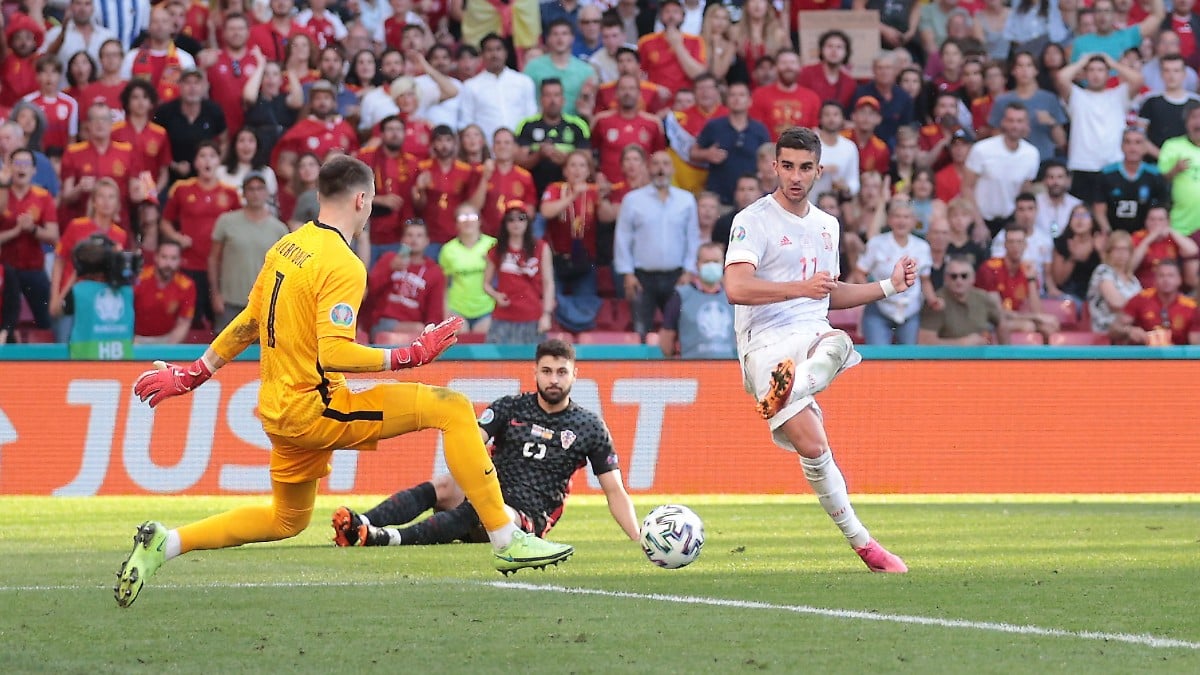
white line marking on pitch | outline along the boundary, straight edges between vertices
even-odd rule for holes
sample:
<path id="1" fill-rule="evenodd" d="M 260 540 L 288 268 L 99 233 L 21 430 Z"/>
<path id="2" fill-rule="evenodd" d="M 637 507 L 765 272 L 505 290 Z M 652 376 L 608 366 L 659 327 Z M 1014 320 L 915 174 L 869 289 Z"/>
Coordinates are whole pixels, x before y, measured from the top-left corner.
<path id="1" fill-rule="evenodd" d="M 1200 643 L 1157 636 L 1089 631 L 1078 631 L 994 622 L 984 622 L 849 610 L 831 609 L 800 605 L 786 605 L 749 601 L 689 596 L 624 592 L 511 582 L 487 582 L 483 585 L 507 589 L 622 598 L 732 608 L 773 610 L 835 618 L 854 619 L 1017 634 L 1117 642 L 1157 648 L 1181 648 L 1200 651 Z"/>
<path id="2" fill-rule="evenodd" d="M 1095 631 L 1079 631 L 995 622 L 988 622 L 824 608 L 802 605 L 788 605 L 729 599 L 661 594 L 649 594 L 501 581 L 487 582 L 455 582 L 470 585 L 478 585 L 505 590 L 535 591 L 629 599 L 743 609 L 773 610 L 833 618 L 852 619 L 1037 636 L 1070 638 L 1123 643 L 1154 648 L 1177 648 L 1200 651 L 1200 642 L 1189 641 L 1143 634 L 1111 633 Z M 182 584 L 155 584 L 154 590 L 197 590 L 227 588 L 272 589 L 331 587 L 381 587 L 397 585 L 401 580 L 374 581 L 217 582 Z M 31 592 L 97 590 L 110 590 L 109 586 L 57 585 L 31 585 L 27 586 L 0 586 L 0 592 Z"/>

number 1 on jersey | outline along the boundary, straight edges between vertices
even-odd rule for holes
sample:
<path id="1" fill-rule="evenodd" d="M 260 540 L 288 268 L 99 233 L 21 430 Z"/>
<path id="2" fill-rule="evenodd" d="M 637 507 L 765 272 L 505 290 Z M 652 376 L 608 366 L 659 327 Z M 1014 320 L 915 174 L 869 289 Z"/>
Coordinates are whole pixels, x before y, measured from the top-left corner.
<path id="1" fill-rule="evenodd" d="M 814 256 L 810 258 L 806 257 L 801 259 L 801 279 L 804 280 L 810 278 L 817 270 L 817 258 Z M 810 260 L 811 262 L 811 268 L 810 265 Z"/>
<path id="2" fill-rule="evenodd" d="M 276 340 L 274 327 L 276 312 L 276 305 L 282 284 L 285 277 L 282 272 L 276 271 L 276 277 L 271 296 L 267 321 L 267 334 L 268 338 L 267 343 L 268 347 L 274 348 Z"/>

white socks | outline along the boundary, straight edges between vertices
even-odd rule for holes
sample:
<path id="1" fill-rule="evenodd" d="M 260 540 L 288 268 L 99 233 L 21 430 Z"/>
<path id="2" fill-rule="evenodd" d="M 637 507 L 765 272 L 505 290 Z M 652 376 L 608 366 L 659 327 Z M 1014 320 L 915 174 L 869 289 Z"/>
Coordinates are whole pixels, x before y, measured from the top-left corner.
<path id="1" fill-rule="evenodd" d="M 509 520 L 509 523 L 497 530 L 487 532 L 492 545 L 495 550 L 502 550 L 511 544 L 512 538 L 517 529 L 513 522 Z"/>
<path id="2" fill-rule="evenodd" d="M 805 395 L 814 395 L 828 387 L 847 360 L 853 348 L 853 343 L 844 331 L 835 331 L 834 333 L 820 340 L 814 349 L 812 356 L 802 362 L 796 377 L 797 385 L 805 389 Z"/>
<path id="3" fill-rule="evenodd" d="M 401 545 L 401 536 L 397 528 L 383 527 L 378 529 L 388 536 L 388 546 L 397 546 Z"/>
<path id="4" fill-rule="evenodd" d="M 800 461 L 805 476 L 823 507 L 854 548 L 859 548 L 869 544 L 870 534 L 857 517 L 849 500 L 846 484 L 843 476 L 833 459 L 832 453 L 827 451 L 817 458 L 813 459 L 801 456 Z"/>
<path id="5" fill-rule="evenodd" d="M 169 529 L 164 547 L 165 560 L 173 559 L 181 554 L 181 539 L 176 529 Z"/>

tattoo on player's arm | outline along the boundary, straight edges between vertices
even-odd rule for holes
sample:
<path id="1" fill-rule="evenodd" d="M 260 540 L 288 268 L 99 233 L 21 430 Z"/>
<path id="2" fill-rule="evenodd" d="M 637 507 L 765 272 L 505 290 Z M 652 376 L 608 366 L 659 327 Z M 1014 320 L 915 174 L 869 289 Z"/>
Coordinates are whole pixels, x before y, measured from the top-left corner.
<path id="1" fill-rule="evenodd" d="M 247 321 L 239 324 L 234 324 L 232 334 L 235 339 L 240 342 L 250 343 L 257 339 L 259 331 L 258 319 L 251 318 Z"/>

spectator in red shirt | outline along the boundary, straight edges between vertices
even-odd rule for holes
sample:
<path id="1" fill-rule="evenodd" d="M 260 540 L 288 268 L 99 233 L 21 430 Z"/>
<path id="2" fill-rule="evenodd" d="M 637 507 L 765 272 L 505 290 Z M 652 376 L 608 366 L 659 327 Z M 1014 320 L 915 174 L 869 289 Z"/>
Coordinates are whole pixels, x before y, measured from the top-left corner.
<path id="1" fill-rule="evenodd" d="M 1132 235 L 1133 252 L 1130 265 L 1135 271 L 1135 275 L 1144 288 L 1148 288 L 1156 282 L 1158 264 L 1164 260 L 1173 260 L 1180 263 L 1185 260 L 1195 260 L 1200 253 L 1200 249 L 1195 240 L 1178 232 L 1171 227 L 1168 210 L 1165 206 L 1157 204 L 1147 208 L 1145 227 Z"/>
<path id="2" fill-rule="evenodd" d="M 857 101 L 851 116 L 852 128 L 843 131 L 843 135 L 855 143 L 859 149 L 859 173 L 877 172 L 883 174 L 888 174 L 891 160 L 890 151 L 886 141 L 875 134 L 882 119 L 878 100 L 871 96 L 862 96 Z"/>
<path id="3" fill-rule="evenodd" d="M 251 58 L 247 44 L 249 37 L 249 24 L 245 14 L 231 13 L 225 16 L 222 31 L 224 47 L 214 55 L 211 51 L 206 55 L 202 54 L 201 60 L 206 66 L 206 74 L 210 85 L 209 98 L 220 106 L 225 113 L 227 129 L 234 133 L 242 128 L 245 117 L 242 101 L 245 86 L 258 68 L 257 60 Z"/>
<path id="4" fill-rule="evenodd" d="M 563 169 L 564 181 L 549 184 L 541 197 L 540 213 L 546 220 L 546 237 L 554 254 L 554 271 L 557 294 L 556 317 L 564 327 L 572 331 L 591 330 L 601 303 L 597 292 L 597 235 L 599 194 L 597 186 L 590 181 L 594 170 L 590 150 L 574 150 L 568 154 Z"/>
<path id="5" fill-rule="evenodd" d="M 371 269 L 384 253 L 397 251 L 404 236 L 404 223 L 413 217 L 412 190 L 417 173 L 418 158 L 404 151 L 405 129 L 404 121 L 396 114 L 381 121 L 382 141 L 378 146 L 361 151 L 357 157 L 372 168 L 375 175 L 376 193 L 370 220 L 371 258 Z"/>
<path id="6" fill-rule="evenodd" d="M 176 22 L 165 5 L 159 5 L 151 10 L 151 18 L 146 39 L 139 48 L 132 49 L 125 55 L 121 70 L 122 76 L 131 79 L 139 78 L 151 82 L 157 89 L 160 101 L 164 103 L 174 100 L 180 96 L 180 82 L 184 72 L 195 67 L 194 56 L 176 46 L 173 35 Z"/>
<path id="7" fill-rule="evenodd" d="M 784 130 L 795 126 L 813 128 L 818 126 L 822 101 L 815 92 L 798 84 L 797 80 L 801 65 L 799 54 L 788 48 L 776 54 L 776 81 L 769 85 L 760 86 L 753 92 L 749 116 L 767 127 L 774 142 Z"/>
<path id="8" fill-rule="evenodd" d="M 848 35 L 840 30 L 834 29 L 822 33 L 818 39 L 819 62 L 801 68 L 797 80 L 800 86 L 813 91 L 821 101 L 837 101 L 844 110 L 851 107 L 854 92 L 857 84 L 850 72 L 848 66 L 851 54 L 851 45 Z"/>
<path id="9" fill-rule="evenodd" d="M 100 46 L 99 55 L 99 70 L 94 81 L 83 86 L 76 98 L 81 116 L 96 102 L 103 102 L 113 110 L 114 121 L 119 121 L 123 115 L 120 103 L 120 95 L 127 83 L 121 76 L 121 68 L 124 56 L 124 50 L 119 39 L 109 39 Z"/>
<path id="10" fill-rule="evenodd" d="M 667 107 L 673 92 L 646 79 L 641 68 L 640 57 L 636 51 L 627 47 L 619 47 L 616 53 L 617 76 L 632 75 L 637 78 L 639 86 L 639 108 L 651 112 L 657 112 Z M 597 114 L 607 110 L 616 109 L 617 105 L 616 95 L 617 79 L 615 78 L 598 86 L 594 110 Z"/>
<path id="11" fill-rule="evenodd" d="M 1109 334 L 1115 343 L 1156 346 L 1200 344 L 1200 311 L 1195 300 L 1181 294 L 1182 277 L 1178 261 L 1166 259 L 1159 262 L 1154 269 L 1154 284 L 1130 298 L 1109 329 Z"/>
<path id="12" fill-rule="evenodd" d="M 368 282 L 368 306 L 363 312 L 372 328 L 372 342 L 386 344 L 406 342 L 409 336 L 416 336 L 430 323 L 438 323 L 445 319 L 446 278 L 437 262 L 425 255 L 429 242 L 427 227 L 423 222 L 416 220 L 405 224 L 402 246 L 396 250 L 384 253 L 372 267 Z"/>
<path id="13" fill-rule="evenodd" d="M 960 195 L 962 180 L 966 159 L 973 144 L 973 140 L 965 129 L 959 129 L 952 134 L 949 149 L 950 162 L 937 171 L 934 178 L 936 198 L 948 204 Z"/>
<path id="14" fill-rule="evenodd" d="M 165 240 L 160 243 L 156 252 L 153 266 L 143 270 L 134 289 L 135 335 L 135 344 L 179 344 L 186 338 L 196 309 L 197 289 L 190 277 L 180 272 L 181 248 L 177 241 Z"/>
<path id="15" fill-rule="evenodd" d="M 98 65 L 91 55 L 84 51 L 80 51 L 73 56 L 67 61 L 64 76 L 68 85 L 63 89 L 63 93 L 72 98 L 78 103 L 84 89 L 98 78 Z"/>
<path id="16" fill-rule="evenodd" d="M 529 208 L 523 201 L 513 200 L 505 204 L 505 212 L 497 245 L 489 251 L 483 290 L 496 301 L 486 341 L 491 344 L 530 344 L 539 342 L 550 329 L 556 302 L 552 254 L 546 242 L 534 236 L 530 225 Z"/>
<path id="17" fill-rule="evenodd" d="M 493 159 L 484 163 L 481 179 L 487 186 L 481 214 L 484 234 L 497 237 L 509 201 L 517 200 L 530 204 L 536 200 L 537 194 L 533 179 L 529 171 L 517 165 L 515 161 L 518 147 L 514 133 L 505 127 L 496 130 L 493 139 Z"/>
<path id="18" fill-rule="evenodd" d="M 621 180 L 620 166 L 623 150 L 630 145 L 642 147 L 648 154 L 666 149 L 666 142 L 661 123 L 657 117 L 639 109 L 639 91 L 637 77 L 623 74 L 617 81 L 617 95 L 618 107 L 616 111 L 606 111 L 598 114 L 592 127 L 592 142 L 598 153 L 601 174 L 610 181 Z"/>
<path id="19" fill-rule="evenodd" d="M 291 37 L 300 34 L 311 35 L 307 28 L 296 21 L 293 17 L 295 7 L 294 0 L 270 0 L 271 21 L 253 26 L 250 30 L 248 46 L 252 49 L 257 46 L 269 61 L 283 63 L 286 57 L 288 44 Z"/>
<path id="20" fill-rule="evenodd" d="M 682 5 L 678 0 L 663 0 L 659 6 L 659 20 L 664 27 L 662 31 L 642 36 L 638 42 L 638 50 L 651 82 L 665 87 L 672 92 L 691 87 L 691 80 L 706 71 L 707 57 L 703 40 L 698 36 L 683 33 L 680 29 L 684 16 Z"/>
<path id="21" fill-rule="evenodd" d="M 14 105 L 26 95 L 37 90 L 36 71 L 35 65 L 39 56 L 37 52 L 43 42 L 45 34 L 44 28 L 28 15 L 19 11 L 12 14 L 4 28 L 4 40 L 0 40 L 0 106 L 10 107 Z"/>
<path id="22" fill-rule="evenodd" d="M 919 129 L 918 141 L 919 145 L 918 162 L 921 166 L 931 167 L 935 172 L 950 163 L 949 146 L 956 132 L 972 133 L 960 124 L 957 114 L 960 102 L 959 96 L 951 91 L 943 91 L 937 94 L 933 112 L 933 121 Z"/>
<path id="23" fill-rule="evenodd" d="M 151 120 L 152 113 L 157 106 L 157 92 L 153 86 L 142 80 L 133 80 L 121 93 L 120 102 L 124 111 L 123 119 L 114 124 L 112 130 L 112 140 L 128 143 L 138 153 L 141 170 L 149 172 L 154 181 L 156 192 L 160 192 L 167 187 L 168 171 L 173 159 L 170 142 L 165 128 Z"/>
<path id="24" fill-rule="evenodd" d="M 310 115 L 299 121 L 283 134 L 275 148 L 275 158 L 272 164 L 276 169 L 280 181 L 284 183 L 290 182 L 296 160 L 302 152 L 311 152 L 322 158 L 334 150 L 350 153 L 357 152 L 359 145 L 356 132 L 336 111 L 335 86 L 326 80 L 319 80 L 311 86 L 309 96 Z M 292 0 L 274 0 L 274 2 L 288 2 Z"/>
<path id="25" fill-rule="evenodd" d="M 61 166 L 63 184 L 59 207 L 59 222 L 67 222 L 85 214 L 86 205 L 97 179 L 105 177 L 112 178 L 121 190 L 122 223 L 127 229 L 130 223 L 129 212 L 132 195 L 140 202 L 145 197 L 138 191 L 144 191 L 139 176 L 141 170 L 139 157 L 130 144 L 112 139 L 113 116 L 110 108 L 105 103 L 95 103 L 87 111 L 88 140 L 69 145 L 64 153 Z"/>
<path id="26" fill-rule="evenodd" d="M 58 241 L 59 233 L 53 197 L 44 189 L 33 185 L 34 161 L 32 152 L 24 148 L 13 152 L 2 173 L 9 174 L 7 181 L 0 175 L 0 186 L 6 186 L 0 193 L 0 261 L 8 271 L 10 283 L 6 287 L 5 312 L 0 321 L 0 326 L 11 334 L 19 317 L 21 294 L 26 298 L 38 328 L 50 328 L 49 302 L 51 285 L 46 273 L 43 245 L 53 245 Z"/>
<path id="27" fill-rule="evenodd" d="M 454 237 L 456 233 L 456 211 L 459 206 L 468 203 L 478 209 L 486 195 L 487 183 L 481 179 L 481 173 L 471 168 L 469 164 L 456 159 L 457 151 L 457 137 L 450 127 L 440 124 L 433 132 L 432 157 L 421 161 L 418 165 L 418 176 L 412 192 L 414 208 L 428 226 L 432 245 L 428 255 L 435 258 L 442 245 Z"/>
<path id="28" fill-rule="evenodd" d="M 1004 257 L 989 259 L 980 267 L 976 281 L 976 286 L 995 295 L 1004 311 L 1004 327 L 1006 331 L 1038 332 L 1047 340 L 1060 328 L 1057 319 L 1052 315 L 1041 312 L 1038 276 L 1034 263 L 1022 260 L 1027 245 L 1025 229 L 1015 223 L 1005 227 Z"/>
<path id="29" fill-rule="evenodd" d="M 63 304 L 69 291 L 76 280 L 73 257 L 74 248 L 94 234 L 104 235 L 121 249 L 129 249 L 129 233 L 116 222 L 120 212 L 120 191 L 114 180 L 107 178 L 97 180 L 89 202 L 87 216 L 74 219 L 66 225 L 55 248 L 55 258 L 51 274 L 50 313 L 52 317 L 59 320 L 55 326 L 56 342 L 67 342 L 70 331 L 70 322 L 62 322 Z"/>
<path id="30" fill-rule="evenodd" d="M 220 162 L 219 150 L 213 142 L 205 141 L 200 144 L 195 161 L 196 178 L 180 180 L 172 185 L 165 204 L 160 229 L 164 238 L 178 243 L 182 251 L 181 270 L 193 281 L 196 297 L 197 320 L 206 319 L 211 326 L 215 323 L 208 277 L 208 261 L 212 246 L 212 234 L 217 218 L 224 213 L 240 207 L 240 196 L 236 190 L 220 182 L 216 176 Z"/>

